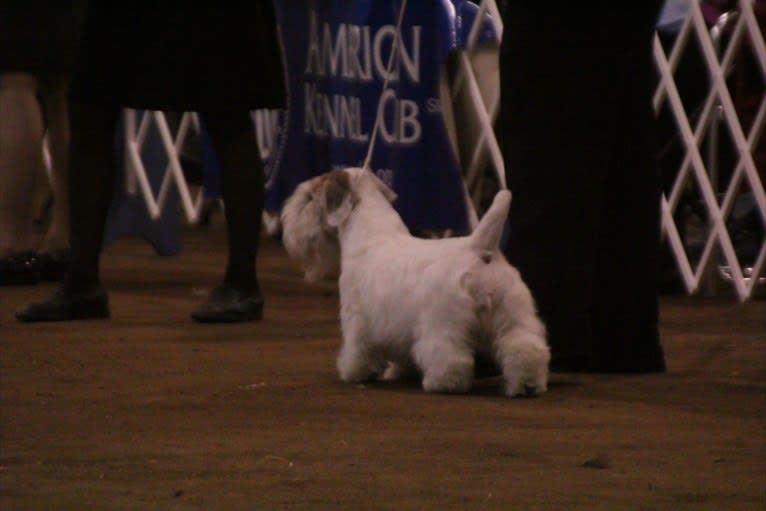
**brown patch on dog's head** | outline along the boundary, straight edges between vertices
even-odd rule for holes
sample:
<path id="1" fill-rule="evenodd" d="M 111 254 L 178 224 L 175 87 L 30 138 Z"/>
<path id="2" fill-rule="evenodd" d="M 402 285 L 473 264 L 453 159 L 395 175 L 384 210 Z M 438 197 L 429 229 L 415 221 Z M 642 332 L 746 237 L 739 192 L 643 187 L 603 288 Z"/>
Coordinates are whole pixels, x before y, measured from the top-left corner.
<path id="1" fill-rule="evenodd" d="M 338 210 L 351 192 L 351 182 L 349 174 L 343 170 L 335 170 L 323 176 L 322 181 L 324 188 L 325 204 L 326 210 L 328 214 Z"/>
<path id="2" fill-rule="evenodd" d="M 326 221 L 328 225 L 334 228 L 338 227 L 347 220 L 358 201 L 356 194 L 352 188 L 351 178 L 347 171 L 340 169 L 328 173 L 322 177 L 323 192 L 321 194 L 321 198 Z"/>

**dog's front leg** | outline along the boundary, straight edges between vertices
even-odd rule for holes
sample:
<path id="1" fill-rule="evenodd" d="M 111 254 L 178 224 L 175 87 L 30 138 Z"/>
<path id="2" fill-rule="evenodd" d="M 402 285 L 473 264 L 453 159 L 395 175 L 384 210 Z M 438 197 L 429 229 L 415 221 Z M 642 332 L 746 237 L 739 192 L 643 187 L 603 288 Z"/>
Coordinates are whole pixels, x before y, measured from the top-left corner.
<path id="1" fill-rule="evenodd" d="M 456 329 L 440 327 L 429 329 L 418 338 L 413 347 L 413 358 L 423 374 L 422 383 L 423 389 L 427 392 L 461 393 L 468 391 L 472 385 L 474 369 L 474 355 L 464 337 L 459 334 L 460 328 L 455 325 L 449 325 Z"/>
<path id="2" fill-rule="evenodd" d="M 363 320 L 357 314 L 341 312 L 341 318 L 343 337 L 343 343 L 337 361 L 337 367 L 341 379 L 345 382 L 357 382 L 371 380 L 380 375 L 385 370 L 385 362 L 369 342 L 368 333 Z"/>

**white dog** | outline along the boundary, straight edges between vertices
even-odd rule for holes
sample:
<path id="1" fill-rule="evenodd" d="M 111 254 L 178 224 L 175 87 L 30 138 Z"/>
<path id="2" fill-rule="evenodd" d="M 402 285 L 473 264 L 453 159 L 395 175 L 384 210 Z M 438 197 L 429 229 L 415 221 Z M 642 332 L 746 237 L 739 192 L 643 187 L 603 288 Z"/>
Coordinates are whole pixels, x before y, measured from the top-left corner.
<path id="1" fill-rule="evenodd" d="M 515 268 L 508 264 L 498 246 L 510 202 L 510 191 L 500 191 L 472 235 L 430 240 L 413 237 L 391 204 L 397 195 L 369 170 L 350 168 L 330 172 L 301 183 L 282 209 L 283 241 L 289 256 L 302 264 L 307 280 L 315 281 L 341 270 L 339 285 L 343 343 L 336 363 L 341 379 L 349 383 L 378 378 L 394 379 L 410 369 L 419 369 L 426 392 L 466 392 L 473 384 L 475 355 L 491 357 L 502 370 L 507 396 L 536 395 L 546 391 L 550 355 L 543 323 L 538 318 L 532 296 Z"/>

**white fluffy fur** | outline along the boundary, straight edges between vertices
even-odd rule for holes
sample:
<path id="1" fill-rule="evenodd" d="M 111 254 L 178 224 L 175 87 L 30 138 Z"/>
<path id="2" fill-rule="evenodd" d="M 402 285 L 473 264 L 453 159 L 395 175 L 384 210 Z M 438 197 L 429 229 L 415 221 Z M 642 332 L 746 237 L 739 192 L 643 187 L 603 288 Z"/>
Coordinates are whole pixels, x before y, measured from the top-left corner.
<path id="1" fill-rule="evenodd" d="M 547 389 L 549 355 L 544 324 L 539 320 L 531 294 L 516 269 L 509 265 L 497 247 L 510 202 L 510 192 L 501 190 L 471 236 L 440 239 L 423 239 L 412 236 L 390 203 L 396 198 L 394 192 L 367 170 L 352 167 L 328 173 L 302 183 L 286 203 L 282 213 L 283 241 L 289 255 L 301 263 L 308 281 L 334 275 L 340 264 L 341 270 L 339 281 L 343 343 L 336 363 L 341 379 L 351 383 L 381 377 L 396 378 L 413 365 L 420 371 L 425 392 L 465 392 L 472 386 L 475 354 L 492 357 L 502 369 L 507 396 L 539 395 Z"/>

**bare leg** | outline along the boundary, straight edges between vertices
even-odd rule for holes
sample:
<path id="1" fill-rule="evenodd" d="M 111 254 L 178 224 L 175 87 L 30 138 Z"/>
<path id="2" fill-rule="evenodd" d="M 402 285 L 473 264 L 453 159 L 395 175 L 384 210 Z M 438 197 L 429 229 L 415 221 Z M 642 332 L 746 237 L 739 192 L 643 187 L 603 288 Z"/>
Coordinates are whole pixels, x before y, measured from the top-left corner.
<path id="1" fill-rule="evenodd" d="M 31 199 L 35 184 L 35 174 L 42 163 L 43 120 L 36 96 L 38 84 L 37 79 L 28 73 L 14 73 L 0 74 L 0 256 L 7 256 L 19 252 L 32 250 L 35 244 L 32 228 L 32 220 Z"/>
<path id="2" fill-rule="evenodd" d="M 115 129 L 120 110 L 118 106 L 113 106 L 73 103 L 71 121 L 72 134 L 69 169 L 71 265 L 61 285 L 44 301 L 32 304 L 16 313 L 16 318 L 21 321 L 53 321 L 107 318 L 109 314 L 108 298 L 99 276 L 99 264 L 109 206 L 111 201 L 116 167 L 114 145 Z"/>

